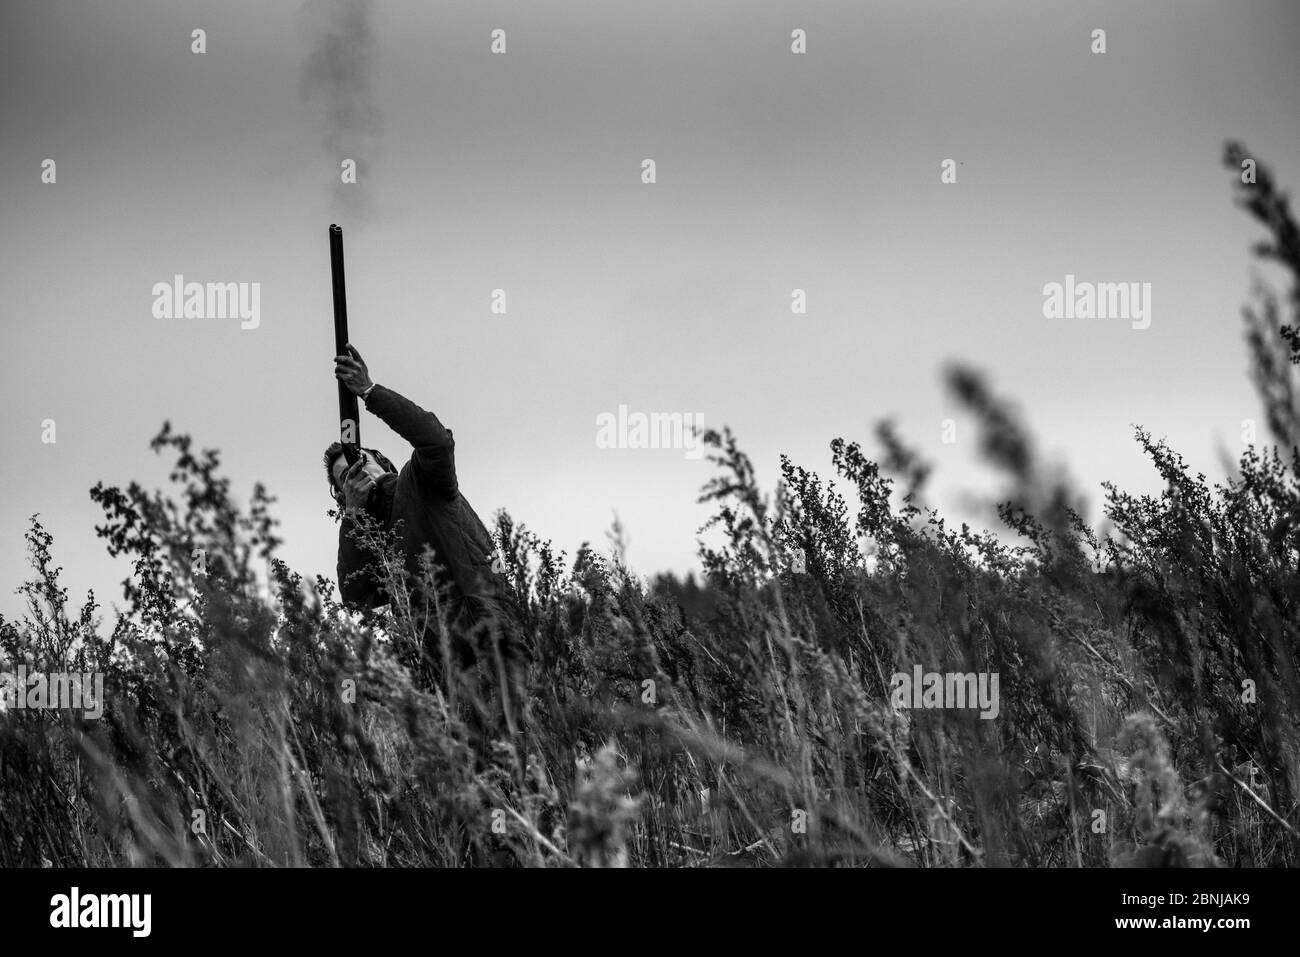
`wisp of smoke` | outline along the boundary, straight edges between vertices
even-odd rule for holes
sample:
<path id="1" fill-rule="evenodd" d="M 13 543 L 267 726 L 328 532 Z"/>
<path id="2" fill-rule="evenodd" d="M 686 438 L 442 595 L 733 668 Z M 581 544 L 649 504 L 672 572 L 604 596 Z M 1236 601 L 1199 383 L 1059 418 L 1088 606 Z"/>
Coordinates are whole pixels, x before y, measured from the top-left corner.
<path id="1" fill-rule="evenodd" d="M 311 47 L 300 76 L 300 94 L 306 103 L 323 105 L 324 132 L 322 143 L 329 158 L 331 201 L 353 221 L 375 219 L 375 210 L 368 182 L 377 155 L 382 131 L 382 115 L 372 100 L 371 89 L 375 44 L 371 20 L 372 0 L 308 0 L 299 14 Z M 358 172 L 356 183 L 343 184 L 340 176 L 343 159 L 355 160 Z"/>

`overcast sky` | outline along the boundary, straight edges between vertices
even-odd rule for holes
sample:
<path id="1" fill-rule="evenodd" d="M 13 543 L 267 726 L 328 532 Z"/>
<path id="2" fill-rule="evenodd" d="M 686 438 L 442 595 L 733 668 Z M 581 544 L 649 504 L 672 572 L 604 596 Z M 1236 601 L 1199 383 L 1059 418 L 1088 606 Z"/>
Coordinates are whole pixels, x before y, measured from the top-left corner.
<path id="1" fill-rule="evenodd" d="M 3 312 L 0 533 L 0 613 L 17 613 L 28 515 L 41 512 L 76 603 L 92 585 L 103 603 L 118 602 L 126 566 L 108 558 L 92 527 L 102 514 L 87 493 L 96 482 L 164 487 L 169 463 L 147 449 L 163 421 L 218 450 L 241 498 L 261 479 L 278 498 L 284 558 L 301 573 L 333 575 L 337 540 L 319 457 L 337 429 L 326 226 L 345 226 L 352 335 L 377 380 L 437 413 L 456 433 L 462 489 L 487 523 L 499 507 L 571 553 L 584 539 L 602 546 L 615 511 L 625 526 L 637 572 L 695 567 L 696 493 L 712 467 L 677 450 L 599 449 L 596 418 L 607 411 L 690 412 L 733 428 L 770 488 L 781 452 L 828 476 L 831 438 L 868 439 L 872 424 L 887 415 L 938 464 L 932 496 L 955 513 L 988 476 L 975 463 L 974 437 L 941 388 L 939 369 L 956 358 L 988 371 L 998 391 L 1017 397 L 1044 450 L 1064 462 L 1096 508 L 1103 478 L 1138 491 L 1158 488 L 1130 435 L 1140 422 L 1216 476 L 1219 446 L 1239 452 L 1241 420 L 1260 415 L 1247 379 L 1239 310 L 1248 293 L 1253 224 L 1232 206 L 1222 141 L 1239 137 L 1292 188 L 1299 183 L 1300 6 L 1292 2 L 654 2 L 376 3 L 368 14 L 371 44 L 335 62 L 356 86 L 302 83 L 333 8 L 253 2 L 8 2 L 0 5 L 0 305 Z M 1151 324 L 1043 318 L 1043 287 L 1070 274 L 1087 281 L 1151 283 Z M 179 273 L 188 281 L 261 283 L 260 321 L 156 319 L 152 288 Z M 400 440 L 363 412 L 364 443 L 405 458 Z M 342 158 L 358 160 L 360 184 L 335 188 Z M 807 290 L 807 314 L 790 312 L 794 288 Z M 942 421 L 957 419 L 957 443 L 941 443 Z M 790 52 L 793 29 L 806 30 L 807 54 Z M 492 290 L 506 290 L 506 315 L 490 312 Z M 956 184 L 939 181 L 946 158 L 958 162 Z M 1105 29 L 1107 53 L 1091 53 L 1093 29 Z M 505 30 L 506 54 L 490 52 L 493 29 Z M 206 53 L 191 53 L 193 29 L 206 30 Z M 657 183 L 641 182 L 645 158 L 656 161 Z M 44 159 L 56 160 L 57 182 L 42 183 Z M 41 442 L 44 420 L 55 420 L 57 442 Z"/>

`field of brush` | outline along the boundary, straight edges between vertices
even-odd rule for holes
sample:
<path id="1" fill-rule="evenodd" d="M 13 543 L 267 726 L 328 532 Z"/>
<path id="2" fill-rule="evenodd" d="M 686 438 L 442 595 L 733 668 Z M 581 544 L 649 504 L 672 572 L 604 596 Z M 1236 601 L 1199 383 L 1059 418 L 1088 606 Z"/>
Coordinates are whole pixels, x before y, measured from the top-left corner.
<path id="1" fill-rule="evenodd" d="M 1237 184 L 1237 200 L 1268 233 L 1257 252 L 1288 270 L 1291 290 L 1260 293 L 1246 310 L 1246 340 L 1270 437 L 1249 448 L 1223 485 L 1189 474 L 1177 452 L 1139 430 L 1136 437 L 1166 486 L 1161 496 L 1134 496 L 1108 486 L 1104 536 L 1078 517 L 1074 491 L 1048 478 L 1009 402 L 973 371 L 954 366 L 947 384 L 979 424 L 981 450 L 1007 479 L 1001 530 L 954 528 L 924 502 L 928 468 L 889 426 L 877 432 L 881 455 L 835 440 L 833 481 L 783 459 L 777 488 L 759 489 L 751 463 L 728 431 L 705 435 L 717 473 L 701 492 L 714 511 L 701 580 L 638 579 L 619 558 L 584 548 L 571 560 L 503 513 L 496 522 L 506 596 L 503 628 L 472 633 L 479 665 L 466 669 L 422 650 L 426 623 L 446 650 L 452 638 L 438 603 L 427 608 L 391 560 L 381 570 L 394 601 L 379 615 L 345 614 L 325 580 L 305 581 L 277 559 L 273 499 L 259 485 L 247 510 L 232 501 L 216 455 L 164 427 L 151 446 L 175 457 L 175 495 L 96 485 L 107 549 L 134 562 L 126 615 L 105 635 L 94 601 L 70 609 L 50 536 L 35 518 L 26 536 L 33 567 L 22 620 L 0 620 L 0 669 L 104 674 L 107 706 L 99 721 L 70 710 L 9 709 L 0 716 L 0 864 L 15 866 L 193 865 L 434 866 L 1294 866 L 1300 847 L 1300 450 L 1300 233 L 1281 193 L 1261 166 L 1255 184 Z M 997 675 L 997 713 L 897 693 L 895 675 Z M 1225 165 L 1238 171 L 1244 151 L 1230 143 Z"/>

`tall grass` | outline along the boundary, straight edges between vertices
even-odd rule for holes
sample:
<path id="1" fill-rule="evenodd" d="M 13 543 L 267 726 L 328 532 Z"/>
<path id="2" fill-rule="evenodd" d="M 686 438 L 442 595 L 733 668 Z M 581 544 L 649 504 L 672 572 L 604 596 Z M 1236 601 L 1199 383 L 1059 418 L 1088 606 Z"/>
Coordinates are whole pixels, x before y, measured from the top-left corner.
<path id="1" fill-rule="evenodd" d="M 151 447 L 175 455 L 174 494 L 95 486 L 108 552 L 132 559 L 126 612 L 105 635 L 94 595 L 73 612 L 38 516 L 26 534 L 34 572 L 21 621 L 0 620 L 0 667 L 105 673 L 108 711 L 95 723 L 72 711 L 23 711 L 0 715 L 0 863 L 29 866 L 461 866 L 729 866 L 823 864 L 870 866 L 1291 866 L 1298 862 L 1300 411 L 1297 396 L 1300 242 L 1286 201 L 1265 169 L 1238 197 L 1269 233 L 1257 251 L 1286 269 L 1292 289 L 1281 299 L 1261 284 L 1245 314 L 1253 374 L 1273 440 L 1248 449 L 1223 485 L 1189 473 L 1178 454 L 1140 429 L 1136 437 L 1166 485 L 1158 498 L 1106 487 L 1104 536 L 1081 519 L 1075 492 L 1044 468 L 1012 406 L 971 369 L 951 368 L 947 385 L 977 420 L 982 451 L 1006 478 L 1002 535 L 949 525 L 924 499 L 930 469 L 888 422 L 879 427 L 880 459 L 841 439 L 831 443 L 838 487 L 783 458 L 780 484 L 768 494 L 729 431 L 705 436 L 717 472 L 700 497 L 713 505 L 702 582 L 636 578 L 617 547 L 607 556 L 585 546 L 571 560 L 503 513 L 497 521 L 510 628 L 455 636 L 425 569 L 424 591 L 412 588 L 391 545 L 380 570 L 395 601 L 378 614 L 345 613 L 327 580 L 305 581 L 278 559 L 272 500 L 259 484 L 246 513 L 232 499 L 217 456 L 164 426 Z M 890 677 L 920 664 L 928 671 L 998 673 L 1002 705 L 996 721 L 960 709 L 906 710 L 890 706 Z M 477 648 L 476 667 L 454 665 L 453 637 Z M 1230 143 L 1224 161 L 1236 170 L 1245 150 Z"/>

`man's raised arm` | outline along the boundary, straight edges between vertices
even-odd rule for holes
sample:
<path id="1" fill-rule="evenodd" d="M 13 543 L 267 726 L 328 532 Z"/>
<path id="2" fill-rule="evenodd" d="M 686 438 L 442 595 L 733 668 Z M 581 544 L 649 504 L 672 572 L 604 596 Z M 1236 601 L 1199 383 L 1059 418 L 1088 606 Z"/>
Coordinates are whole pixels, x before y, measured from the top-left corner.
<path id="1" fill-rule="evenodd" d="M 451 432 L 445 429 L 434 414 L 423 409 L 394 391 L 378 385 L 370 379 L 367 366 L 354 346 L 347 344 L 348 354 L 335 357 L 335 375 L 355 394 L 364 400 L 368 409 L 412 445 L 415 451 L 411 461 L 419 482 L 431 493 L 451 499 L 458 491 L 454 462 L 454 443 Z"/>
<path id="2" fill-rule="evenodd" d="M 448 498 L 454 496 L 458 489 L 454 460 L 454 440 L 451 432 L 444 427 L 437 417 L 391 389 L 375 384 L 365 394 L 366 407 L 413 446 L 414 454 L 412 460 L 422 483 L 431 490 Z"/>

